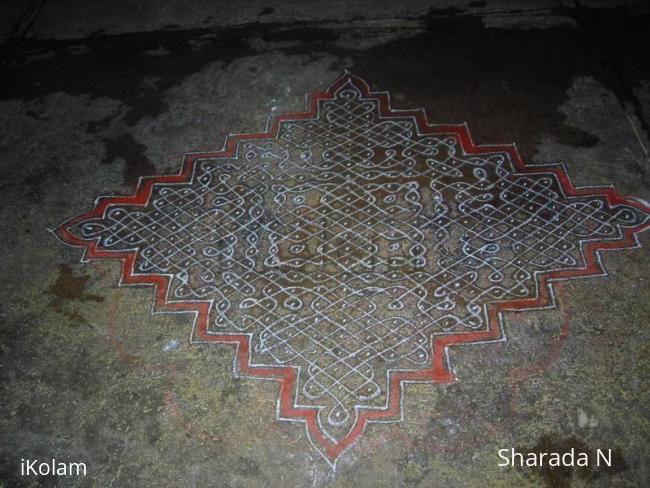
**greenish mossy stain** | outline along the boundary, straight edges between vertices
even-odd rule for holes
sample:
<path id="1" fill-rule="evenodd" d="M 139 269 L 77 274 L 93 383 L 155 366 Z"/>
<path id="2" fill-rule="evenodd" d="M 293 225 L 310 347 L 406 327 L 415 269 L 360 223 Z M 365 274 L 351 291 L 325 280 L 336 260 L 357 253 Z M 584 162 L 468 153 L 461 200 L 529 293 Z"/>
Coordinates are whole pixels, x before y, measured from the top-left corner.
<path id="1" fill-rule="evenodd" d="M 430 470 L 429 463 L 424 451 L 419 451 L 416 449 L 412 449 L 397 461 L 397 468 L 404 481 L 408 483 L 418 484 L 423 480 Z"/>
<path id="2" fill-rule="evenodd" d="M 241 381 L 237 378 L 232 378 L 232 381 L 228 382 L 229 383 L 220 390 L 222 400 L 227 400 L 230 398 L 237 398 L 240 396 L 242 388 Z"/>
<path id="3" fill-rule="evenodd" d="M 252 458 L 240 456 L 236 464 L 236 471 L 240 474 L 244 476 L 251 477 L 255 477 L 260 476 L 261 473 L 259 465 L 256 460 L 252 459 Z"/>

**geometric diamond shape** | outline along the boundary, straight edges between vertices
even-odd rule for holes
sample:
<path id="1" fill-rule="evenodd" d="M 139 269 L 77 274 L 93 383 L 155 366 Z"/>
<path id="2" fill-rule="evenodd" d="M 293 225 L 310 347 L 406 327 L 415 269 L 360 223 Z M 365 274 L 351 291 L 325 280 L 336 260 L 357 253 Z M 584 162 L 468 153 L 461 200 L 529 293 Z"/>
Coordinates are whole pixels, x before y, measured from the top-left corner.
<path id="1" fill-rule="evenodd" d="M 525 166 L 512 146 L 474 146 L 465 126 L 429 126 L 422 111 L 392 110 L 386 93 L 371 93 L 364 81 L 346 72 L 325 92 L 312 95 L 307 112 L 270 117 L 266 133 L 230 136 L 224 151 L 187 154 L 180 175 L 143 178 L 133 196 L 99 198 L 92 210 L 59 226 L 54 233 L 68 244 L 83 247 L 85 259 L 121 259 L 123 284 L 155 284 L 158 309 L 196 312 L 192 341 L 236 343 L 239 373 L 280 381 L 279 419 L 305 422 L 310 441 L 331 463 L 360 436 L 367 422 L 401 419 L 401 386 L 408 381 L 450 382 L 453 378 L 447 356 L 450 345 L 502 339 L 501 311 L 551 306 L 553 281 L 603 273 L 598 251 L 637 246 L 635 234 L 650 227 L 650 206 L 639 200 L 622 197 L 611 189 L 575 189 L 562 166 Z"/>

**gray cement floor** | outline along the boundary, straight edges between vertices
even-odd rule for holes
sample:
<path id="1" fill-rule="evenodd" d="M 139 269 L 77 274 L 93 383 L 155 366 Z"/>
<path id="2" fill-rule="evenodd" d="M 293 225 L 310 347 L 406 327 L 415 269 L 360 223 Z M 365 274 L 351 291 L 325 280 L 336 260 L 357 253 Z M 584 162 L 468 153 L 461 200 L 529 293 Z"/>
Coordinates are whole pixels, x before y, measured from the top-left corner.
<path id="1" fill-rule="evenodd" d="M 516 143 L 524 162 L 565 162 L 575 186 L 612 184 L 623 194 L 650 200 L 650 68 L 645 51 L 650 12 L 644 1 L 604 1 L 329 1 L 172 2 L 4 1 L 0 3 L 1 74 L 0 97 L 0 264 L 0 486 L 161 486 L 286 487 L 409 486 L 646 486 L 650 477 L 649 408 L 650 235 L 640 235 L 641 248 L 604 254 L 608 276 L 559 284 L 559 306 L 553 310 L 506 314 L 507 343 L 458 348 L 452 352 L 458 380 L 450 385 L 413 385 L 406 388 L 403 422 L 369 427 L 360 441 L 340 458 L 336 473 L 311 449 L 301 426 L 275 421 L 276 387 L 273 383 L 232 378 L 230 347 L 189 345 L 190 316 L 150 315 L 151 288 L 118 288 L 119 265 L 109 262 L 79 264 L 80 252 L 57 242 L 46 230 L 89 209 L 96 195 L 131 193 L 140 176 L 178 172 L 183 152 L 221 148 L 226 134 L 262 131 L 269 113 L 303 110 L 305 93 L 324 89 L 347 68 L 367 80 L 373 89 L 390 90 L 396 108 L 425 107 L 430 123 L 467 123 L 477 144 Z M 613 449 L 614 467 L 553 470 L 498 467 L 497 449 L 512 447 L 524 452 Z M 21 477 L 21 458 L 86 462 L 87 477 Z"/>

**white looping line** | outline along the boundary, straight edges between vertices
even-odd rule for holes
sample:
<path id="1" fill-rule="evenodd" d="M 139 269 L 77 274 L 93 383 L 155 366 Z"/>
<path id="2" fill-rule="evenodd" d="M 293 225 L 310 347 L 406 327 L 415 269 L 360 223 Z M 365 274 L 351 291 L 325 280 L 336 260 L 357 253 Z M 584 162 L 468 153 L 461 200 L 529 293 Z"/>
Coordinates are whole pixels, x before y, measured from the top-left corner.
<path id="1" fill-rule="evenodd" d="M 136 276 L 154 274 L 168 277 L 167 303 L 209 303 L 209 334 L 246 334 L 250 341 L 249 362 L 252 367 L 294 367 L 297 373 L 293 393 L 294 408 L 316 408 L 319 430 L 334 444 L 351 432 L 361 411 L 388 409 L 391 374 L 430 367 L 435 336 L 487 330 L 487 305 L 499 301 L 539 297 L 538 278 L 542 273 L 585 267 L 584 244 L 593 241 L 615 241 L 622 238 L 622 228 L 643 224 L 650 217 L 632 206 L 609 206 L 603 197 L 567 197 L 553 172 L 517 174 L 507 152 L 466 154 L 455 135 L 422 134 L 414 117 L 391 109 L 391 116 L 380 116 L 378 94 L 366 98 L 353 82 L 344 83 L 331 98 L 319 100 L 315 118 L 281 121 L 276 138 L 239 140 L 233 157 L 207 157 L 196 162 L 189 182 L 155 183 L 145 206 L 108 205 L 102 217 L 78 223 L 70 230 L 81 239 L 94 240 L 103 252 L 137 251 L 131 273 Z M 399 386 L 399 419 L 372 422 L 394 422 L 402 419 L 403 380 Z M 334 469 L 337 461 L 330 461 L 306 429 L 310 442 Z M 542 308 L 555 308 L 552 280 L 548 281 L 550 304 Z M 305 422 L 296 418 L 282 418 L 278 398 L 277 417 L 281 420 Z M 499 313 L 500 336 L 492 342 L 506 341 Z M 444 360 L 452 370 L 447 346 Z M 191 340 L 195 341 L 196 311 L 195 316 Z M 597 263 L 606 275 L 597 252 Z"/>

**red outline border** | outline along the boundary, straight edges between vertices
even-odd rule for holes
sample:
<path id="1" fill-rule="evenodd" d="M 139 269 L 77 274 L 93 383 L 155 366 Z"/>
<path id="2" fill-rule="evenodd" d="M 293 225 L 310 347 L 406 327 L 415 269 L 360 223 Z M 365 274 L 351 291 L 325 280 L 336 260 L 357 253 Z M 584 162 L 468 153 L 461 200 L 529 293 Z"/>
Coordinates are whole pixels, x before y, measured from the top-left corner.
<path id="1" fill-rule="evenodd" d="M 169 279 L 163 275 L 136 275 L 132 273 L 136 251 L 112 252 L 97 250 L 97 241 L 85 241 L 77 238 L 67 230 L 81 221 L 93 218 L 101 218 L 109 205 L 146 205 L 154 184 L 177 183 L 187 182 L 191 178 L 195 161 L 202 158 L 234 157 L 239 140 L 275 138 L 281 121 L 310 119 L 317 116 L 318 102 L 334 97 L 338 89 L 350 81 L 366 98 L 378 99 L 381 117 L 413 117 L 421 133 L 455 135 L 466 153 L 504 152 L 508 154 L 516 170 L 521 173 L 554 173 L 567 196 L 603 196 L 610 205 L 624 204 L 635 207 L 645 213 L 650 213 L 650 207 L 642 202 L 621 196 L 613 188 L 580 189 L 573 186 L 562 166 L 525 166 L 514 146 L 475 146 L 465 125 L 429 126 L 423 110 L 392 110 L 389 97 L 385 92 L 371 92 L 364 81 L 346 72 L 325 91 L 311 94 L 308 100 L 308 110 L 304 112 L 290 113 L 270 117 L 266 133 L 230 135 L 223 150 L 214 152 L 192 153 L 185 156 L 181 172 L 176 175 L 141 178 L 135 192 L 131 196 L 105 197 L 98 198 L 93 209 L 60 225 L 53 232 L 67 244 L 85 248 L 85 257 L 90 260 L 111 259 L 122 261 L 121 283 L 129 285 L 142 284 L 155 285 L 155 305 L 159 310 L 196 312 L 195 336 L 204 341 L 238 345 L 237 364 L 244 375 L 277 380 L 280 384 L 279 413 L 283 418 L 305 421 L 309 435 L 322 449 L 327 458 L 333 463 L 343 450 L 355 442 L 369 421 L 394 420 L 400 417 L 401 407 L 400 384 L 404 381 L 426 381 L 444 383 L 453 381 L 454 376 L 445 363 L 446 349 L 451 345 L 497 340 L 500 336 L 499 314 L 504 311 L 521 310 L 544 307 L 553 303 L 552 291 L 549 285 L 556 280 L 597 275 L 603 272 L 596 255 L 596 251 L 628 248 L 636 245 L 635 234 L 650 228 L 650 222 L 626 229 L 622 238 L 616 241 L 584 243 L 582 249 L 586 265 L 581 268 L 550 272 L 538 275 L 538 297 L 487 304 L 488 329 L 484 331 L 434 337 L 431 367 L 425 370 L 396 372 L 391 375 L 387 410 L 360 410 L 354 426 L 346 436 L 336 444 L 325 438 L 317 425 L 317 410 L 313 408 L 294 408 L 290 393 L 296 372 L 293 367 L 255 367 L 248 364 L 249 341 L 247 335 L 218 335 L 208 333 L 209 302 L 166 302 Z"/>

